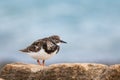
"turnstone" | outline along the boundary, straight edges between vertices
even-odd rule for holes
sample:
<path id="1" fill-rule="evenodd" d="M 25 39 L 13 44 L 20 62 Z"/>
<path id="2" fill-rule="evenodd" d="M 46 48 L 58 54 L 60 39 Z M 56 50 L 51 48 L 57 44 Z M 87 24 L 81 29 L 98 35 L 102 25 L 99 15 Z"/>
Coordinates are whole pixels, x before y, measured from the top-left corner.
<path id="1" fill-rule="evenodd" d="M 31 44 L 31 45 L 24 49 L 23 49 L 19 51 L 25 52 L 33 58 L 36 59 L 38 64 L 43 66 L 45 65 L 45 60 L 46 60 L 50 58 L 56 54 L 57 54 L 60 48 L 59 44 L 60 46 L 60 43 L 67 43 L 65 41 L 61 40 L 59 36 L 58 35 L 55 35 L 41 39 L 39 39 Z M 40 60 L 42 60 L 42 65 L 40 62 Z"/>

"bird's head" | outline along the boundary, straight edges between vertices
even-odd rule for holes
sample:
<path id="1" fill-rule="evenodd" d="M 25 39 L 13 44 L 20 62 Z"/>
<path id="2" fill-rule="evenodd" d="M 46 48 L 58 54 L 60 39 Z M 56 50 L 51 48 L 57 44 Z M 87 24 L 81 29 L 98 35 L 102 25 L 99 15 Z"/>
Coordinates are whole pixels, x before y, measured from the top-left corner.
<path id="1" fill-rule="evenodd" d="M 62 43 L 68 43 L 60 39 L 61 38 L 57 35 L 52 35 L 54 36 L 50 36 L 49 39 L 54 43 L 58 45 L 60 45 Z"/>

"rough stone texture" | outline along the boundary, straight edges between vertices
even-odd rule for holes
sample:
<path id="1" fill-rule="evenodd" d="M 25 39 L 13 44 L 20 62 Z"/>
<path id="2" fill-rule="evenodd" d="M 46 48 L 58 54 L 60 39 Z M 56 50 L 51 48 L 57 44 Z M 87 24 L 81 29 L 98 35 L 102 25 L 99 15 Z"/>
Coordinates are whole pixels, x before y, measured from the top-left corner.
<path id="1" fill-rule="evenodd" d="M 120 80 L 120 64 L 116 65 L 112 65 L 107 69 L 105 73 L 101 75 L 101 80 Z"/>
<path id="2" fill-rule="evenodd" d="M 11 64 L 7 64 L 7 65 L 3 67 L 2 71 L 0 73 L 0 77 L 5 79 L 6 80 L 120 80 L 120 67 L 119 63 L 118 65 L 113 65 L 109 66 L 101 64 L 87 63 L 68 63 L 54 64 L 46 67 L 42 67 L 38 65 L 30 64 L 17 63 L 13 63 Z"/>

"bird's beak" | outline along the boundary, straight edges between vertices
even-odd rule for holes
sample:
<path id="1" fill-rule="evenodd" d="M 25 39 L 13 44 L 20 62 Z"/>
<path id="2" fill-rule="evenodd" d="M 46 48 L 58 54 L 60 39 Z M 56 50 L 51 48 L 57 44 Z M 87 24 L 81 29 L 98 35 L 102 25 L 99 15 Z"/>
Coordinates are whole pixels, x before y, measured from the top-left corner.
<path id="1" fill-rule="evenodd" d="M 62 40 L 59 41 L 62 43 L 68 43 Z"/>

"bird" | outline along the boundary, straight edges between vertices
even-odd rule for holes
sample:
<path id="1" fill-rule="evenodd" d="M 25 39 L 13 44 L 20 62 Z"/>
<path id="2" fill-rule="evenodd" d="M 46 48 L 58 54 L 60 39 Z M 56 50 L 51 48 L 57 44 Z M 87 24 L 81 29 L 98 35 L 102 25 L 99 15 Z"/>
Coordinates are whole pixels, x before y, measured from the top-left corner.
<path id="1" fill-rule="evenodd" d="M 32 43 L 32 44 L 25 48 L 20 50 L 22 52 L 26 53 L 33 58 L 37 60 L 38 65 L 43 66 L 45 66 L 45 60 L 49 59 L 50 58 L 59 52 L 60 48 L 60 44 L 63 43 L 68 43 L 60 39 L 61 38 L 57 35 L 53 35 L 51 36 L 40 39 L 37 40 Z M 42 59 L 42 64 L 41 62 Z"/>

